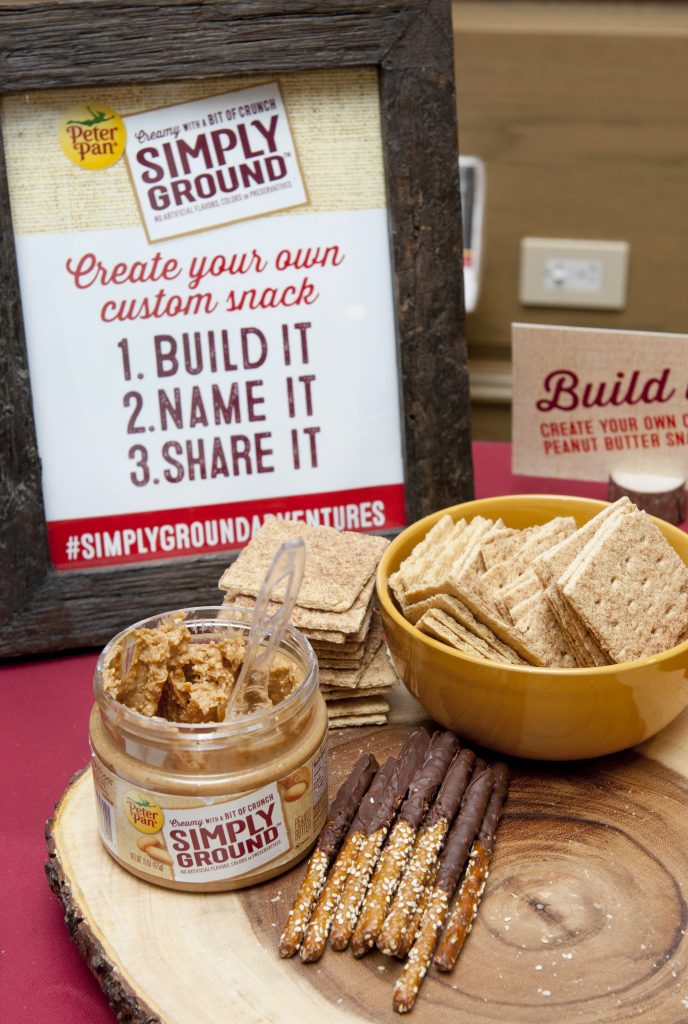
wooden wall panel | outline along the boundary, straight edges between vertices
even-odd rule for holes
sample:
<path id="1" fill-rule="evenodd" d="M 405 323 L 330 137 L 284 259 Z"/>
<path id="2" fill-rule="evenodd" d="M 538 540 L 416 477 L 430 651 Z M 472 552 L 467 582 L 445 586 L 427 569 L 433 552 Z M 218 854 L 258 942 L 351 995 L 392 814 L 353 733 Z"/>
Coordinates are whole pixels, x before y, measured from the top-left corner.
<path id="1" fill-rule="evenodd" d="M 511 3 L 500 0 L 491 3 L 461 2 L 453 8 L 460 152 L 481 156 L 487 163 L 486 239 L 482 289 L 478 309 L 467 320 L 469 355 L 480 360 L 509 360 L 510 323 L 514 320 L 688 332 L 688 5 L 667 3 L 642 4 Z M 517 300 L 520 238 L 530 236 L 627 240 L 631 245 L 628 308 L 619 312 L 522 307 Z"/>

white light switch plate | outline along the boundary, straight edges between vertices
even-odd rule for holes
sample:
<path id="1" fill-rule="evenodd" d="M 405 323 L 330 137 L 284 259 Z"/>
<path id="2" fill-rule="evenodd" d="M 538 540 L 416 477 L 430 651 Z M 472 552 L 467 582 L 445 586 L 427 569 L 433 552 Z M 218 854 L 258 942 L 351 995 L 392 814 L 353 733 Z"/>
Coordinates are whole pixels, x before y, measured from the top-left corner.
<path id="1" fill-rule="evenodd" d="M 611 241 L 533 238 L 522 238 L 521 252 L 519 300 L 524 305 L 597 309 L 624 309 L 626 296 L 629 245 L 626 241 Z"/>

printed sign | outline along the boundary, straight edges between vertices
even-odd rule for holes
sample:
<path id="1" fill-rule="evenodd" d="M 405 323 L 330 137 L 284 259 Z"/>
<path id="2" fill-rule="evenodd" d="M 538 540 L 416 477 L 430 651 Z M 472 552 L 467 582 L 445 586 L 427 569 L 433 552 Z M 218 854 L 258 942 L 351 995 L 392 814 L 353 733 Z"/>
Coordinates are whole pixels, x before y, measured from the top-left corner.
<path id="1" fill-rule="evenodd" d="M 688 336 L 684 335 L 515 324 L 512 329 L 513 387 L 513 472 L 536 476 L 606 481 L 611 473 L 622 471 L 685 476 L 688 472 Z"/>
<path id="2" fill-rule="evenodd" d="M 126 156 L 149 241 L 156 241 L 304 204 L 307 198 L 298 166 L 295 149 L 278 83 L 270 84 L 125 117 L 128 139 Z"/>
<path id="3" fill-rule="evenodd" d="M 277 515 L 345 529 L 380 530 L 404 526 L 403 471 L 394 307 L 376 76 L 372 68 L 285 75 L 278 85 L 225 80 L 219 95 L 199 95 L 200 83 L 112 88 L 103 98 L 84 91 L 78 120 L 120 118 L 126 129 L 126 159 L 85 167 L 102 154 L 64 155 L 65 127 L 78 100 L 73 90 L 3 99 L 3 125 L 36 428 L 52 561 L 59 569 L 75 569 L 221 551 L 244 544 L 267 517 Z M 358 102 L 340 103 L 348 89 Z"/>

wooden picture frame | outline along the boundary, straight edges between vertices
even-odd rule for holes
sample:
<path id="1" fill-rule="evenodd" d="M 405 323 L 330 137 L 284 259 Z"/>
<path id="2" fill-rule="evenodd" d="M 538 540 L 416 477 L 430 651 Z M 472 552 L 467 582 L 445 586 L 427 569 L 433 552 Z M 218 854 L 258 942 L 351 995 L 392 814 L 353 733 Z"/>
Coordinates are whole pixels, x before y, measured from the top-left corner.
<path id="1" fill-rule="evenodd" d="M 25 0 L 21 3 L 0 3 L 0 94 L 74 86 L 155 82 L 261 73 L 277 74 L 316 68 L 370 66 L 378 68 L 397 324 L 398 364 L 401 389 L 407 521 L 472 497 L 468 384 L 463 326 L 462 247 L 450 0 L 315 0 L 204 0 L 201 5 L 175 0 L 152 4 L 145 0 L 68 0 L 59 4 Z M 6 173 L 0 138 L 0 388 L 1 443 L 0 448 L 0 657 L 98 645 L 128 624 L 161 609 L 219 603 L 216 582 L 231 556 L 225 553 L 110 568 L 57 572 L 49 556 Z"/>

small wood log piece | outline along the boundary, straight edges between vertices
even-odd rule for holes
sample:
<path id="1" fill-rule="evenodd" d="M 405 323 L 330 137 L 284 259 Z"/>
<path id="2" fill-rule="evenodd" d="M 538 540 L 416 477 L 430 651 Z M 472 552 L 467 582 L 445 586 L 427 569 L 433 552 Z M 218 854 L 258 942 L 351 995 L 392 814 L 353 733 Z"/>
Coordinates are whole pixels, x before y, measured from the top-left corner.
<path id="1" fill-rule="evenodd" d="M 360 818 L 365 834 L 357 853 L 355 862 L 346 880 L 331 928 L 330 943 L 334 950 L 343 951 L 348 947 L 371 876 L 393 819 L 424 759 L 430 740 L 426 730 L 420 729 L 411 734 L 400 752 L 387 788 L 375 805 L 370 805 L 366 813 L 362 813 Z"/>
<path id="2" fill-rule="evenodd" d="M 452 970 L 472 928 L 489 873 L 489 866 L 494 849 L 498 825 L 508 788 L 508 767 L 501 762 L 491 766 L 495 779 L 495 783 L 479 834 L 474 846 L 456 904 L 434 958 L 434 964 L 441 972 L 448 972 Z"/>
<path id="3" fill-rule="evenodd" d="M 639 473 L 616 472 L 610 475 L 608 486 L 608 500 L 613 502 L 625 495 L 642 510 L 676 526 L 685 520 L 686 480 L 680 477 Z"/>
<path id="4" fill-rule="evenodd" d="M 395 984 L 393 1000 L 394 1009 L 401 1013 L 409 1012 L 413 1007 L 421 984 L 430 965 L 439 933 L 443 927 L 450 903 L 464 868 L 467 856 L 481 825 L 494 786 L 495 778 L 490 768 L 486 768 L 473 778 L 465 794 L 460 811 L 452 827 L 443 851 L 436 879 L 428 898 L 428 904 L 417 935 L 401 975 Z"/>
<path id="5" fill-rule="evenodd" d="M 438 857 L 452 822 L 459 808 L 467 787 L 476 758 L 472 751 L 465 749 L 459 751 L 453 760 L 438 794 L 419 832 L 416 846 L 399 885 L 390 909 L 377 938 L 377 948 L 387 955 L 397 956 L 419 901 L 427 884 L 428 877 Z"/>
<path id="6" fill-rule="evenodd" d="M 435 733 L 426 752 L 423 764 L 412 781 L 408 795 L 401 808 L 380 859 L 352 938 L 352 950 L 355 956 L 360 957 L 373 948 L 399 883 L 412 852 L 422 821 L 444 778 L 458 747 L 458 741 L 452 732 L 446 731 Z"/>
<path id="7" fill-rule="evenodd" d="M 305 876 L 291 910 L 279 943 L 279 952 L 282 957 L 292 957 L 300 946 L 313 909 L 325 884 L 327 873 L 339 850 L 358 810 L 362 799 L 379 767 L 378 762 L 372 754 L 361 756 L 341 786 L 332 803 L 326 823 L 320 835 L 315 849 L 308 863 Z"/>

